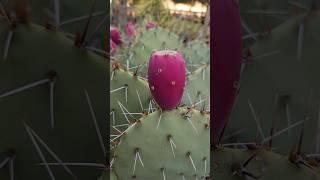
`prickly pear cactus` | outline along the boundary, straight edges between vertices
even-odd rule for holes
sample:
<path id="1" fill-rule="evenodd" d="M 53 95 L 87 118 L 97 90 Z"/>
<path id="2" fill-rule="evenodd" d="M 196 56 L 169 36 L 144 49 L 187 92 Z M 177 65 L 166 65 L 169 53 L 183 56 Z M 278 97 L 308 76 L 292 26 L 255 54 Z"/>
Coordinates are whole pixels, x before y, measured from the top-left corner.
<path id="1" fill-rule="evenodd" d="M 319 29 L 320 16 L 314 10 L 309 13 L 298 17 L 292 18 L 273 30 L 270 35 L 258 41 L 251 49 L 252 55 L 248 60 L 242 73 L 240 93 L 229 125 L 228 126 L 231 131 L 241 129 L 243 124 L 247 125 L 245 132 L 234 137 L 239 141 L 244 142 L 252 141 L 254 136 L 260 142 L 264 142 L 270 135 L 270 128 L 274 129 L 274 134 L 278 134 L 273 141 L 278 150 L 283 153 L 287 153 L 298 138 L 301 127 L 305 129 L 304 137 L 304 141 L 303 150 L 307 153 L 319 153 L 319 124 L 318 120 L 319 106 L 318 100 L 319 94 L 319 90 L 318 61 L 315 60 L 319 58 L 318 47 L 320 43 L 320 37 L 318 33 Z"/>
<path id="2" fill-rule="evenodd" d="M 79 168 L 75 167 L 79 164 L 90 162 L 103 165 L 107 151 L 102 138 L 105 134 L 105 126 L 103 122 L 107 97 L 105 96 L 107 71 L 105 67 L 106 59 L 88 51 L 77 47 L 61 33 L 50 31 L 40 26 L 33 24 L 20 24 L 15 27 L 8 27 L 5 21 L 0 23 L 0 36 L 1 40 L 0 48 L 5 51 L 1 54 L 0 75 L 0 106 L 2 110 L 0 123 L 3 128 L 0 132 L 2 139 L 0 143 L 0 164 L 4 166 L 0 172 L 0 179 L 8 179 L 13 176 L 17 179 L 68 179 L 94 179 L 101 171 L 95 167 Z M 74 163 L 74 168 L 70 166 Z"/>
<path id="3" fill-rule="evenodd" d="M 148 84 L 145 80 L 130 72 L 123 70 L 118 63 L 114 62 L 111 66 L 110 75 L 110 120 L 111 134 L 113 135 L 118 134 L 125 130 L 134 120 L 138 119 L 145 113 L 150 112 L 153 104 L 151 95 L 148 86 Z"/>
<path id="4" fill-rule="evenodd" d="M 194 178 L 202 179 L 209 175 L 210 157 L 209 143 L 210 141 L 209 116 L 196 110 L 184 108 L 180 108 L 170 111 L 156 111 L 141 118 L 134 123 L 122 134 L 117 138 L 118 144 L 114 154 L 112 167 L 120 180 L 125 179 L 137 178 L 142 180 L 153 179 L 179 179 L 183 178 L 187 179 Z"/>
<path id="5" fill-rule="evenodd" d="M 187 66 L 187 69 L 191 72 L 201 68 L 201 66 L 209 64 L 210 58 L 210 50 L 209 46 L 205 43 L 201 41 L 195 40 L 197 41 L 192 41 L 187 44 L 182 53 L 185 58 Z"/>
<path id="6" fill-rule="evenodd" d="M 142 76 L 146 76 L 148 62 L 151 54 L 153 50 L 179 49 L 183 49 L 183 45 L 181 41 L 177 35 L 164 29 L 160 27 L 155 27 L 157 28 L 150 29 L 141 33 L 137 35 L 136 40 L 131 44 L 131 48 L 129 48 L 125 55 L 125 58 L 119 58 L 122 63 L 126 65 L 127 69 L 133 69 L 139 68 L 139 75 L 141 72 Z"/>
<path id="7" fill-rule="evenodd" d="M 111 100 L 110 105 L 116 113 L 110 113 L 110 123 L 114 122 L 111 126 L 112 135 L 110 136 L 111 150 L 110 166 L 113 173 L 110 177 L 118 180 L 135 179 L 204 179 L 209 177 L 210 171 L 210 156 L 209 147 L 210 139 L 209 110 L 208 104 L 209 92 L 208 88 L 209 84 L 209 51 L 208 45 L 200 40 L 189 42 L 190 39 L 174 34 L 178 31 L 171 30 L 167 27 L 162 27 L 164 18 L 159 19 L 147 18 L 149 14 L 136 19 L 135 25 L 136 35 L 129 39 L 122 35 L 124 42 L 111 56 L 112 61 L 110 74 L 111 92 Z M 191 94 L 194 104 L 185 103 L 187 88 Z M 125 31 L 125 26 L 120 28 L 120 32 Z M 157 0 L 149 3 L 146 7 L 154 2 L 161 2 Z M 205 103 L 205 109 L 199 107 Z M 186 26 L 182 26 L 181 31 Z M 139 89 L 138 94 L 135 89 Z"/>
<path id="8" fill-rule="evenodd" d="M 182 104 L 185 105 L 196 108 L 197 109 L 203 111 L 209 111 L 210 105 L 210 66 L 208 65 L 203 65 L 193 72 L 187 76 L 187 83 L 186 88 L 183 95 Z"/>
<path id="9" fill-rule="evenodd" d="M 276 179 L 309 180 L 320 179 L 320 170 L 315 160 L 311 158 L 303 158 L 294 154 L 287 156 L 280 155 L 275 153 L 271 151 L 261 149 L 255 150 L 233 149 L 223 148 L 221 149 L 217 149 L 211 152 L 212 163 L 211 168 L 212 173 L 214 179 L 236 180 L 243 179 L 259 179 L 263 180 Z"/>

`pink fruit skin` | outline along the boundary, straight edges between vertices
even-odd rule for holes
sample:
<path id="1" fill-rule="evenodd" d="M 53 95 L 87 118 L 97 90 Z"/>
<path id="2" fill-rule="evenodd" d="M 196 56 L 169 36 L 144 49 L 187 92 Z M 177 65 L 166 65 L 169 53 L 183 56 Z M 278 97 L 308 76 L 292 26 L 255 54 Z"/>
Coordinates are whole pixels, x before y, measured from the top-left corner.
<path id="1" fill-rule="evenodd" d="M 164 50 L 162 51 L 157 51 L 153 52 L 151 56 L 149 61 L 148 72 L 148 77 L 149 87 L 154 99 L 160 107 L 164 110 L 168 110 L 176 108 L 179 104 L 181 100 L 184 91 L 186 79 L 185 63 L 183 58 L 178 51 L 172 51 Z"/>
<path id="2" fill-rule="evenodd" d="M 148 22 L 146 26 L 147 31 L 148 30 L 152 29 L 156 27 L 156 24 L 152 22 Z"/>
<path id="3" fill-rule="evenodd" d="M 116 51 L 117 47 L 117 46 L 112 40 L 111 38 L 110 40 L 110 53 L 112 54 Z"/>
<path id="4" fill-rule="evenodd" d="M 238 91 L 238 83 L 240 78 L 240 74 L 242 57 L 242 39 L 240 15 L 238 6 L 234 0 L 214 0 L 212 6 L 213 8 L 211 16 L 213 19 L 212 24 L 213 22 L 211 39 L 212 51 L 213 63 L 212 68 L 213 78 L 211 78 L 211 88 L 213 93 L 210 100 L 213 104 L 211 106 L 212 121 L 211 136 L 212 143 L 215 143 L 219 134 L 228 120 Z"/>
<path id="5" fill-rule="evenodd" d="M 121 40 L 121 36 L 119 30 L 115 27 L 110 27 L 110 38 L 116 45 L 120 45 L 122 41 Z"/>
<path id="6" fill-rule="evenodd" d="M 128 38 L 132 38 L 135 34 L 135 27 L 133 23 L 132 22 L 128 22 L 125 26 L 125 31 L 126 35 Z"/>

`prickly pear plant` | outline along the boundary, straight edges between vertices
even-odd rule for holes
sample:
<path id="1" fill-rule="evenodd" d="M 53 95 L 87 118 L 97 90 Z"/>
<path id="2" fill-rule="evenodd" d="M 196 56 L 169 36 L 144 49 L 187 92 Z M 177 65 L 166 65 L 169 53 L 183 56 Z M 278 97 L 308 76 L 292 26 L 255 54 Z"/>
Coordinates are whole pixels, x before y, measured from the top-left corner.
<path id="1" fill-rule="evenodd" d="M 318 6 L 319 6 L 320 2 L 319 0 L 306 0 L 284 1 L 276 1 L 268 0 L 254 1 L 249 0 L 245 1 L 239 1 L 241 16 L 241 22 L 243 30 L 243 34 L 244 46 L 249 47 L 262 36 L 266 36 L 276 27 L 283 23 L 291 17 L 298 16 L 308 12 Z"/>
<path id="2" fill-rule="evenodd" d="M 212 79 L 213 87 L 213 101 L 211 101 L 213 108 L 213 112 L 214 119 L 211 139 L 215 141 L 222 128 L 226 123 L 231 112 L 236 94 L 238 90 L 242 57 L 242 52 L 241 27 L 239 10 L 236 1 L 230 0 L 217 0 L 213 6 L 213 27 L 215 27 L 213 30 L 213 51 L 212 49 L 213 57 L 213 81 Z"/>
<path id="3" fill-rule="evenodd" d="M 111 76 L 110 81 L 110 119 L 111 135 L 117 135 L 122 132 L 126 129 L 132 124 L 134 120 L 139 119 L 143 114 L 151 111 L 150 106 L 152 100 L 150 92 L 148 87 L 148 83 L 143 79 L 139 77 L 135 74 L 128 71 L 123 70 L 118 63 L 114 62 L 111 66 L 110 75 Z"/>
<path id="4" fill-rule="evenodd" d="M 107 97 L 105 96 L 107 71 L 105 58 L 89 51 L 79 44 L 68 39 L 65 34 L 28 22 L 24 23 L 8 15 L 7 19 L 2 19 L 0 23 L 0 47 L 2 51 L 0 61 L 0 98 L 1 118 L 0 165 L 1 163 L 0 179 L 93 179 L 97 178 L 105 162 L 107 151 L 103 139 L 105 135 L 105 111 Z"/>
<path id="5" fill-rule="evenodd" d="M 259 179 L 264 180 L 277 179 L 308 180 L 320 179 L 320 170 L 315 159 L 311 158 L 303 158 L 303 157 L 293 153 L 288 156 L 277 154 L 271 151 L 261 149 L 255 150 L 235 149 L 221 148 L 215 150 L 211 152 L 211 159 L 213 164 L 211 164 L 211 170 L 214 179 L 234 180 L 247 179 Z"/>
<path id="6" fill-rule="evenodd" d="M 119 180 L 132 179 L 204 179 L 209 176 L 210 158 L 210 152 L 209 148 L 210 138 L 209 112 L 207 107 L 205 110 L 197 107 L 204 101 L 198 102 L 199 97 L 196 92 L 201 92 L 200 98 L 208 99 L 209 91 L 204 89 L 208 87 L 209 73 L 209 58 L 208 45 L 196 40 L 190 44 L 172 31 L 162 27 L 160 22 L 145 18 L 140 22 L 135 22 L 136 36 L 129 41 L 124 42 L 111 57 L 112 61 L 110 74 L 111 92 L 110 90 L 111 99 L 110 106 L 112 107 L 110 117 L 112 135 L 110 137 L 112 157 L 110 163 L 112 174 L 109 178 L 115 178 Z M 184 103 L 186 89 L 191 92 L 194 104 Z M 189 62 L 200 66 L 188 66 Z M 184 59 L 189 52 L 188 62 Z M 188 50 L 196 52 L 196 56 L 192 54 Z M 105 180 L 109 177 L 100 177 Z M 205 79 L 201 79 L 204 73 Z"/>
<path id="7" fill-rule="evenodd" d="M 209 123 L 209 116 L 196 110 L 185 108 L 179 108 L 171 111 L 162 111 L 158 110 L 150 114 L 144 116 L 131 125 L 126 131 L 117 137 L 118 145 L 115 151 L 112 162 L 112 168 L 119 179 L 128 179 L 135 178 L 144 180 L 151 179 L 186 179 L 195 178 L 202 179 L 209 176 L 210 158 L 210 151 L 208 147 L 210 142 Z"/>
<path id="8" fill-rule="evenodd" d="M 182 104 L 195 108 L 202 111 L 210 111 L 210 66 L 208 65 L 203 65 L 193 72 L 187 76 L 187 84 L 183 97 Z"/>
<path id="9" fill-rule="evenodd" d="M 164 50 L 162 51 L 154 51 L 150 58 L 148 69 L 148 80 L 150 89 L 153 97 L 159 106 L 163 109 L 171 109 L 176 108 L 179 104 L 181 100 L 185 86 L 186 80 L 185 64 L 184 60 L 179 52 L 170 50 Z"/>
<path id="10" fill-rule="evenodd" d="M 123 59 L 123 63 L 129 66 L 129 68 L 132 67 L 138 68 L 139 66 L 139 71 L 145 75 L 146 74 L 148 62 L 151 54 L 153 50 L 177 49 L 182 49 L 183 45 L 181 41 L 177 35 L 164 29 L 160 27 L 156 27 L 147 31 L 145 31 L 137 36 L 136 40 L 132 45 L 132 46 L 127 53 L 127 58 Z"/>
<path id="11" fill-rule="evenodd" d="M 281 25 L 274 29 L 270 35 L 257 41 L 250 49 L 252 56 L 247 58 L 247 62 L 242 73 L 240 93 L 229 126 L 229 130 L 233 130 L 240 129 L 243 123 L 247 125 L 245 132 L 236 136 L 239 141 L 245 142 L 252 141 L 254 136 L 260 142 L 264 142 L 269 136 L 270 128 L 274 128 L 274 132 L 277 136 L 273 141 L 278 150 L 283 153 L 287 153 L 296 140 L 301 128 L 305 129 L 303 141 L 308 141 L 303 146 L 303 151 L 307 153 L 314 153 L 316 154 L 320 152 L 319 137 L 319 123 L 318 119 L 319 109 L 318 105 L 319 89 L 318 62 L 316 59 L 320 58 L 318 51 L 318 46 L 320 43 L 320 35 L 317 33 L 320 29 L 319 23 L 320 19 L 317 8 L 307 14 L 292 18 Z"/>

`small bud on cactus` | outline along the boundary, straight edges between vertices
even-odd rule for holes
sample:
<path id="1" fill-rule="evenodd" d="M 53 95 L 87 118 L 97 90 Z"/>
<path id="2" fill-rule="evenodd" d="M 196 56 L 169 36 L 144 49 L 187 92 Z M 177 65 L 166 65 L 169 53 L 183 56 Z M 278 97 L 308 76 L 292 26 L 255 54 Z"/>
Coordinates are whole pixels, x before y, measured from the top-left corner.
<path id="1" fill-rule="evenodd" d="M 111 38 L 110 40 L 110 53 L 112 54 L 116 51 L 117 47 L 117 46 L 112 40 Z"/>
<path id="2" fill-rule="evenodd" d="M 151 56 L 149 61 L 148 74 L 149 87 L 154 98 L 158 105 L 164 110 L 169 110 L 177 107 L 181 100 L 183 93 L 185 85 L 186 77 L 185 63 L 183 58 L 179 52 L 175 51 L 167 50 L 161 51 L 154 51 Z"/>
<path id="3" fill-rule="evenodd" d="M 125 26 L 125 31 L 126 35 L 128 38 L 132 38 L 135 34 L 135 27 L 133 23 L 132 22 L 128 22 Z"/>
<path id="4" fill-rule="evenodd" d="M 152 22 L 148 22 L 146 25 L 146 29 L 148 30 L 152 29 L 156 27 L 156 24 Z"/>
<path id="5" fill-rule="evenodd" d="M 119 31 L 118 28 L 114 27 L 110 27 L 110 39 L 117 45 L 121 44 L 121 36 Z"/>

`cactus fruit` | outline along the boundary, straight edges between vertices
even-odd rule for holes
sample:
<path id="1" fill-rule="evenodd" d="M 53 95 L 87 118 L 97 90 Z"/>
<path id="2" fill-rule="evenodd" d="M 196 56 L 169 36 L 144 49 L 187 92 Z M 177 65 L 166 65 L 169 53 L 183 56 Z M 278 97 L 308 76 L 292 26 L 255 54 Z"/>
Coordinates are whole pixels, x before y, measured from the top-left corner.
<path id="1" fill-rule="evenodd" d="M 107 97 L 105 93 L 107 89 L 105 82 L 107 76 L 106 59 L 83 48 L 76 47 L 73 41 L 65 37 L 64 33 L 49 30 L 44 27 L 30 23 L 26 24 L 17 23 L 13 28 L 3 19 L 0 23 L 0 43 L 0 48 L 2 49 L 0 61 L 0 107 L 1 111 L 0 132 L 1 139 L 0 144 L 0 162 L 1 166 L 0 179 L 7 179 L 14 178 L 19 180 L 24 179 L 78 179 L 96 179 L 101 172 L 100 168 L 104 166 L 107 150 L 104 144 L 103 137 L 105 137 L 105 110 Z M 92 163 L 100 166 L 80 168 L 81 162 L 84 167 Z"/>
<path id="2" fill-rule="evenodd" d="M 150 58 L 148 69 L 148 79 L 150 90 L 152 94 L 154 99 L 157 103 L 163 110 L 167 110 L 175 108 L 179 105 L 183 94 L 186 81 L 185 63 L 183 58 L 178 51 L 166 50 L 161 51 L 154 51 Z"/>
<path id="3" fill-rule="evenodd" d="M 124 31 L 125 29 L 125 33 L 128 39 L 129 37 L 129 39 L 132 38 L 135 34 L 135 27 L 133 23 L 132 22 L 128 22 L 125 26 Z"/>
<path id="4" fill-rule="evenodd" d="M 156 27 L 156 24 L 155 23 L 150 21 L 150 23 L 149 21 L 146 25 L 146 29 L 148 30 L 152 29 Z"/>
<path id="5" fill-rule="evenodd" d="M 203 179 L 209 175 L 210 159 L 209 141 L 210 136 L 209 129 L 209 116 L 196 110 L 185 108 L 179 108 L 169 111 L 156 111 L 141 118 L 131 125 L 122 135 L 118 137 L 118 143 L 113 158 L 112 168 L 119 179 L 121 180 L 134 178 L 143 180 L 158 179 Z"/>
<path id="6" fill-rule="evenodd" d="M 212 105 L 214 121 L 212 124 L 213 128 L 212 131 L 212 141 L 216 140 L 217 136 L 228 119 L 231 111 L 238 88 L 242 58 L 242 41 L 240 17 L 239 10 L 235 0 L 215 0 L 213 7 L 213 19 L 214 17 L 213 26 L 213 36 L 212 34 L 213 42 L 213 47 L 212 51 L 213 55 L 213 73 L 212 90 L 213 94 L 211 97 L 213 98 Z"/>
<path id="7" fill-rule="evenodd" d="M 110 38 L 116 45 L 120 45 L 122 43 L 121 36 L 120 32 L 118 28 L 114 27 L 111 26 L 110 29 Z"/>

